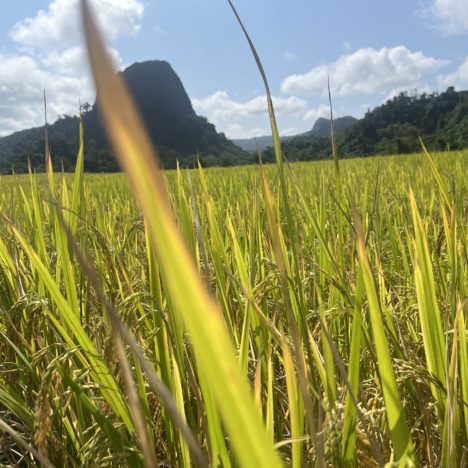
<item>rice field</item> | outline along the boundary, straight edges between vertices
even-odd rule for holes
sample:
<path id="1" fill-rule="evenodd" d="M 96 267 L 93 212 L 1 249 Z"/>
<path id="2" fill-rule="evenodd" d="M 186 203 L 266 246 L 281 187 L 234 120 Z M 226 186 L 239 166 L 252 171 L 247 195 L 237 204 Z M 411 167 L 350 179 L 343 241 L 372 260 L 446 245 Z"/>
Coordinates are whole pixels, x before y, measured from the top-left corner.
<path id="1" fill-rule="evenodd" d="M 103 44 L 85 5 L 86 36 L 104 122 L 125 175 L 84 175 L 82 134 L 75 174 L 52 173 L 49 152 L 47 174 L 0 177 L 0 466 L 158 466 L 177 467 L 427 466 L 462 467 L 468 465 L 468 196 L 468 152 L 399 156 L 335 161 L 287 164 L 282 157 L 273 109 L 269 108 L 277 158 L 276 165 L 221 169 L 160 171 L 144 130 L 121 81 L 116 77 Z"/>
<path id="2" fill-rule="evenodd" d="M 340 163 L 341 195 L 339 200 L 333 162 L 293 164 L 285 168 L 288 202 L 292 224 L 287 219 L 276 166 L 265 166 L 265 183 L 258 167 L 167 172 L 166 178 L 178 228 L 207 291 L 214 299 L 241 379 L 248 384 L 249 418 L 256 420 L 271 451 L 271 459 L 288 466 L 376 466 L 405 457 L 405 466 L 463 466 L 467 460 L 468 398 L 466 320 L 468 234 L 466 229 L 468 152 L 435 157 L 441 187 L 425 155 L 347 160 Z M 75 176 L 54 174 L 54 205 L 46 175 L 15 176 L 0 178 L 0 209 L 4 216 L 0 241 L 0 382 L 0 419 L 56 466 L 144 465 L 135 418 L 110 320 L 95 286 L 70 245 L 65 230 L 69 230 L 97 277 L 101 292 L 132 334 L 154 371 L 169 391 L 176 410 L 188 426 L 205 459 L 213 466 L 250 465 L 240 457 L 224 413 L 236 408 L 221 408 L 207 373 L 220 355 L 199 355 L 180 313 L 177 295 L 185 295 L 190 288 L 172 288 L 150 240 L 147 227 L 123 175 L 86 175 L 83 180 L 78 171 Z M 145 375 L 133 351 L 123 348 L 151 448 L 160 466 L 190 466 L 194 460 L 183 436 Z M 2 436 L 0 462 L 6 466 L 34 460 L 7 432 Z M 221 379 L 215 383 L 221 393 L 232 384 Z M 211 312 L 207 307 L 203 324 L 210 328 Z M 263 443 L 259 435 L 253 435 L 253 446 Z M 191 314 L 191 297 L 186 297 L 187 314 Z"/>

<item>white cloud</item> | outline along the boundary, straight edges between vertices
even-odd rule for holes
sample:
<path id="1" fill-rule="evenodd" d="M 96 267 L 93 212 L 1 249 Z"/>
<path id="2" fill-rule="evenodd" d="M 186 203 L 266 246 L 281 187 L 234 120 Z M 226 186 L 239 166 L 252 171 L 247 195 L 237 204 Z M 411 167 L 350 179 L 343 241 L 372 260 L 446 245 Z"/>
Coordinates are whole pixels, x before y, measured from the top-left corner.
<path id="1" fill-rule="evenodd" d="M 270 129 L 257 127 L 253 128 L 245 128 L 243 125 L 235 123 L 236 124 L 229 124 L 225 132 L 226 136 L 231 139 L 249 139 L 267 135 L 272 132 Z"/>
<path id="2" fill-rule="evenodd" d="M 267 113 L 267 102 L 265 96 L 258 96 L 246 102 L 239 102 L 231 99 L 227 92 L 223 91 L 218 91 L 202 99 L 193 99 L 192 102 L 194 107 L 197 112 L 207 116 L 215 124 L 221 121 L 226 121 L 238 118 L 254 117 Z M 283 115 L 300 115 L 306 112 L 308 107 L 308 102 L 293 96 L 286 98 L 279 98 L 273 97 L 273 102 L 276 114 L 280 116 Z"/>
<path id="3" fill-rule="evenodd" d="M 328 76 L 330 76 L 333 95 L 342 96 L 357 94 L 386 94 L 397 88 L 416 88 L 421 86 L 422 79 L 428 74 L 442 67 L 446 62 L 425 55 L 421 52 L 413 52 L 403 46 L 376 50 L 372 48 L 362 48 L 350 54 L 343 55 L 333 63 L 317 66 L 307 73 L 288 76 L 283 82 L 281 88 L 282 92 L 288 94 L 326 94 Z"/>
<path id="4" fill-rule="evenodd" d="M 55 73 L 63 75 L 79 75 L 83 73 L 83 67 L 86 67 L 87 72 L 87 60 L 86 53 L 83 47 L 79 46 L 76 46 L 63 50 L 52 49 L 43 55 L 41 54 L 37 56 L 38 62 L 39 60 L 43 67 L 50 70 L 54 70 Z"/>
<path id="5" fill-rule="evenodd" d="M 462 34 L 468 32 L 468 0 L 427 0 L 424 5 L 420 13 L 442 32 L 444 35 L 451 35 Z"/>
<path id="6" fill-rule="evenodd" d="M 6 135 L 14 131 L 43 124 L 43 90 L 47 89 L 48 103 L 48 114 L 51 121 L 61 114 L 77 113 L 79 97 L 83 102 L 93 99 L 92 85 L 88 77 L 79 78 L 68 76 L 58 75 L 42 68 L 33 58 L 26 56 L 6 56 L 0 55 L 0 94 L 0 112 L 1 120 L 0 135 Z"/>
<path id="7" fill-rule="evenodd" d="M 439 84 L 442 86 L 449 87 L 447 86 L 463 87 L 468 84 L 468 55 L 463 62 L 454 72 L 444 75 L 439 76 L 438 79 Z"/>
<path id="8" fill-rule="evenodd" d="M 252 128 L 246 128 L 240 124 L 237 123 L 233 124 L 229 124 L 225 132 L 226 136 L 231 139 L 248 139 L 271 135 L 271 128 L 256 127 Z M 295 135 L 300 133 L 298 129 L 293 127 L 282 130 L 280 128 L 280 136 L 288 136 Z"/>
<path id="9" fill-rule="evenodd" d="M 315 108 L 310 110 L 304 115 L 303 120 L 307 122 L 310 122 L 315 123 L 315 121 L 319 118 L 324 117 L 329 118 L 330 114 L 330 109 L 328 105 L 323 104 Z"/>
<path id="10" fill-rule="evenodd" d="M 52 50 L 44 54 L 40 54 L 36 55 L 37 59 L 43 67 L 49 70 L 53 70 L 53 72 L 60 75 L 77 76 L 89 75 L 90 74 L 87 56 L 85 49 L 81 46 L 76 46 L 63 50 Z M 122 64 L 122 61 L 117 50 L 113 48 L 108 47 L 108 51 L 109 51 L 116 67 L 120 69 Z"/>
<path id="11" fill-rule="evenodd" d="M 77 44 L 81 39 L 81 26 L 79 4 L 78 0 L 53 0 L 47 10 L 39 10 L 36 16 L 24 19 L 15 24 L 9 35 L 17 43 L 23 46 L 34 49 L 52 47 L 68 48 Z M 110 41 L 122 35 L 131 35 L 138 32 L 144 11 L 143 3 L 137 0 L 92 0 L 92 6 L 98 17 L 99 24 Z"/>
<path id="12" fill-rule="evenodd" d="M 281 131 L 280 132 L 280 136 L 292 136 L 296 135 L 301 132 L 295 127 L 289 127 L 291 128 L 287 128 Z"/>
<path id="13" fill-rule="evenodd" d="M 296 59 L 296 57 L 293 53 L 289 52 L 285 52 L 283 56 L 284 60 L 288 61 L 292 61 Z"/>
<path id="14" fill-rule="evenodd" d="M 192 103 L 196 112 L 207 117 L 220 131 L 224 131 L 229 138 L 251 138 L 270 134 L 270 129 L 262 127 L 258 125 L 262 120 L 266 121 L 268 112 L 266 96 L 258 96 L 250 100 L 242 102 L 237 101 L 231 98 L 227 92 L 223 91 L 218 91 L 202 99 L 192 99 Z M 309 109 L 307 101 L 293 96 L 287 98 L 273 97 L 273 103 L 277 117 L 286 119 L 291 118 L 297 118 L 302 119 L 307 113 Z M 291 129 L 281 131 L 280 125 L 280 133 L 285 136 Z"/>
<path id="15" fill-rule="evenodd" d="M 52 0 L 47 9 L 38 11 L 36 15 L 16 23 L 10 32 L 10 36 L 20 50 L 0 55 L 0 135 L 5 135 L 14 131 L 43 124 L 43 105 L 42 101 L 43 89 L 47 91 L 49 120 L 53 122 L 59 114 L 77 114 L 79 100 L 91 102 L 94 100 L 94 90 L 88 67 L 86 55 L 82 44 L 80 14 L 77 0 Z M 108 38 L 113 40 L 122 35 L 134 34 L 139 30 L 144 10 L 143 2 L 135 0 L 93 0 L 92 5 Z M 120 57 L 115 49 L 109 48 L 117 66 L 121 65 Z"/>

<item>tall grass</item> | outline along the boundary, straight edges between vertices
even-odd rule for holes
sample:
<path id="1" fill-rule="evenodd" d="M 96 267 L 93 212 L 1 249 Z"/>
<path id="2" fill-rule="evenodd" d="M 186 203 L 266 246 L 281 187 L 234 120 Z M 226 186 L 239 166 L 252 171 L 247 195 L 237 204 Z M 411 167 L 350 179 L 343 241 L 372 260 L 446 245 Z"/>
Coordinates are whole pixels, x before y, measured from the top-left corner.
<path id="1" fill-rule="evenodd" d="M 75 173 L 1 177 L 0 208 L 3 218 L 0 240 L 0 465 L 42 463 L 46 466 L 282 466 L 380 466 L 386 463 L 404 466 L 465 466 L 468 459 L 468 376 L 467 315 L 468 309 L 467 152 L 346 160 L 328 162 L 285 164 L 278 144 L 276 166 L 162 172 L 123 84 L 116 78 L 89 11 L 85 10 L 87 35 L 104 121 L 126 176 L 83 174 L 83 126 Z M 276 127 L 271 106 L 273 133 Z"/>

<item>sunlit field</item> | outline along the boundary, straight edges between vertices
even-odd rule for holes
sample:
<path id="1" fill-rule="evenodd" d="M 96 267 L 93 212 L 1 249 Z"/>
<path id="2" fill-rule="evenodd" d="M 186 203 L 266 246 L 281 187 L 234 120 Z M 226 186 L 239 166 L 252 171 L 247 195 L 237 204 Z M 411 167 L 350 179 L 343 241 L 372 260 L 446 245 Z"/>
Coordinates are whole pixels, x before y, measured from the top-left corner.
<path id="1" fill-rule="evenodd" d="M 279 185 L 277 166 L 265 166 L 266 185 L 262 183 L 259 167 L 170 171 L 166 175 L 177 224 L 206 289 L 216 300 L 242 377 L 248 381 L 255 414 L 285 465 L 305 466 L 313 464 L 378 466 L 407 454 L 406 464 L 461 466 L 467 461 L 468 397 L 468 360 L 466 335 L 468 234 L 466 229 L 468 153 L 446 153 L 435 157 L 433 169 L 425 154 L 340 161 L 340 194 L 333 162 L 292 164 L 284 167 L 289 215 Z M 10 176 L 0 178 L 0 209 L 3 215 L 0 243 L 0 418 L 56 466 L 143 464 L 132 408 L 107 313 L 91 281 L 67 241 L 66 225 L 95 272 L 105 297 L 133 334 L 137 343 L 171 394 L 176 407 L 210 465 L 234 466 L 239 459 L 204 370 L 211 362 L 200 363 L 178 313 L 171 288 L 161 279 L 159 264 L 145 230 L 144 221 L 123 175 L 85 175 L 83 180 L 78 176 L 54 174 L 54 203 L 46 175 Z M 161 466 L 189 466 L 193 463 L 187 443 L 147 380 L 135 355 L 125 349 L 151 447 Z M 33 460 L 10 435 L 2 436 L 0 462 L 6 465 Z M 274 238 L 280 239 L 281 261 Z M 230 383 L 221 380 L 217 384 L 221 389 Z"/>
<path id="2" fill-rule="evenodd" d="M 46 174 L 0 176 L 0 466 L 264 467 L 343 466 L 425 466 L 462 467 L 468 465 L 468 177 L 468 152 L 430 154 L 421 142 L 422 153 L 406 156 L 340 159 L 332 135 L 333 161 L 289 164 L 282 152 L 271 98 L 259 58 L 249 42 L 266 87 L 276 164 L 233 168 L 162 170 L 121 77 L 117 76 L 86 4 L 82 1 L 85 34 L 103 122 L 123 174 L 93 175 L 84 174 L 85 147 L 81 120 L 75 174 L 54 173 L 48 143 L 45 148 Z"/>

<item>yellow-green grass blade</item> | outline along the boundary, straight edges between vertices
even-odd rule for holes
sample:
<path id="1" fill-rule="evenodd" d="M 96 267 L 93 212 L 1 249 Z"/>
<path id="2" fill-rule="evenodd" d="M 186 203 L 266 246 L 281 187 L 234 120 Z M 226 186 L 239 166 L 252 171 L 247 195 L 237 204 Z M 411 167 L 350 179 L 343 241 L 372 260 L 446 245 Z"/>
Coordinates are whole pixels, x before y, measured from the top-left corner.
<path id="1" fill-rule="evenodd" d="M 114 447 L 119 451 L 122 451 L 124 446 L 124 438 L 117 428 L 115 428 L 110 419 L 106 417 L 106 416 L 96 404 L 95 400 L 88 396 L 84 389 L 74 381 L 74 380 L 63 367 L 59 367 L 60 374 L 66 385 L 70 387 L 77 399 L 82 403 L 84 408 L 95 420 L 98 425 L 111 442 Z"/>
<path id="2" fill-rule="evenodd" d="M 364 284 L 367 296 L 372 329 L 377 356 L 379 373 L 385 404 L 387 420 L 396 460 L 403 463 L 408 459 L 414 460 L 413 444 L 398 390 L 392 364 L 388 342 L 385 332 L 382 316 L 382 312 L 374 276 L 370 264 L 365 244 L 364 236 L 358 215 L 355 213 L 355 226 L 357 234 L 357 242 L 359 263 L 362 271 Z"/>
<path id="3" fill-rule="evenodd" d="M 46 244 L 44 239 L 43 226 L 44 226 L 43 213 L 42 205 L 39 200 L 39 196 L 37 184 L 36 179 L 33 174 L 30 166 L 29 168 L 29 173 L 31 197 L 32 207 L 31 205 L 32 213 L 32 218 L 34 229 L 34 237 L 35 241 L 34 245 L 36 250 L 40 255 L 44 263 L 47 259 Z"/>
<path id="4" fill-rule="evenodd" d="M 80 111 L 79 128 L 79 149 L 76 164 L 74 177 L 72 198 L 70 218 L 69 225 L 72 232 L 74 235 L 76 233 L 79 217 L 83 215 L 84 211 L 84 136 L 83 119 Z"/>
<path id="5" fill-rule="evenodd" d="M 8 290 L 8 294 L 12 297 L 10 298 L 12 301 L 15 294 L 17 284 L 16 283 L 16 278 L 15 274 L 16 270 L 15 264 L 13 259 L 9 252 L 7 246 L 0 235 L 0 269 L 5 282 L 6 287 L 4 288 Z"/>
<path id="6" fill-rule="evenodd" d="M 332 351 L 326 338 L 325 334 L 330 332 L 328 325 L 323 302 L 320 292 L 317 287 L 317 292 L 322 328 L 321 337 L 326 379 L 325 387 L 329 408 L 334 406 L 336 398 L 336 386 L 335 365 Z"/>
<path id="7" fill-rule="evenodd" d="M 278 223 L 278 216 L 276 212 L 272 194 L 260 159 L 260 165 L 259 166 L 264 198 L 267 212 L 267 216 L 272 238 L 274 258 L 278 265 L 281 290 L 285 305 L 288 326 L 294 342 L 295 360 L 297 367 L 297 375 L 299 382 L 303 400 L 305 407 L 309 429 L 311 433 L 311 438 L 316 450 L 319 466 L 323 466 L 324 461 L 324 457 L 322 452 L 323 448 L 320 442 L 318 442 L 315 432 L 315 422 L 313 412 L 313 405 L 310 391 L 311 387 L 307 377 L 307 371 L 305 361 L 303 341 L 298 328 L 296 320 L 298 313 L 297 303 L 295 299 L 294 291 L 291 295 L 291 290 L 289 286 L 290 268 L 283 234 L 281 228 Z M 309 354 L 312 356 L 312 350 Z"/>
<path id="8" fill-rule="evenodd" d="M 57 249 L 56 276 L 56 281 L 60 283 L 62 274 L 64 280 L 67 299 L 74 313 L 79 316 L 80 312 L 75 277 L 75 270 L 70 258 L 68 245 L 65 234 L 54 212 L 51 216 L 51 222 L 54 228 L 55 242 Z M 55 191 L 53 175 L 53 171 L 50 154 L 48 160 L 49 196 L 52 201 L 55 201 Z M 68 194 L 65 179 L 62 179 L 62 205 L 68 208 Z M 46 257 L 44 252 L 45 248 L 45 244 L 38 250 L 42 255 L 42 261 L 46 262 Z M 38 224 L 39 231 L 41 228 L 42 224 Z M 53 210 L 58 209 L 54 204 Z M 39 217 L 36 222 L 41 222 Z M 39 239 L 42 243 L 45 239 Z M 67 216 L 70 214 L 67 212 Z"/>
<path id="9" fill-rule="evenodd" d="M 324 358 L 320 352 L 319 347 L 309 330 L 309 340 L 311 344 L 312 351 L 317 372 L 324 389 L 328 388 L 327 387 L 327 376 L 324 363 Z"/>
<path id="10" fill-rule="evenodd" d="M 426 157 L 428 161 L 435 179 L 436 179 L 437 184 L 442 195 L 449 208 L 453 207 L 452 206 L 449 194 L 441 175 L 433 158 L 429 152 L 421 139 L 420 138 L 420 142 L 423 150 L 423 153 Z"/>
<path id="11" fill-rule="evenodd" d="M 55 242 L 57 250 L 56 279 L 57 283 L 60 283 L 60 277 L 63 275 L 65 286 L 67 301 L 70 307 L 76 316 L 80 318 L 80 310 L 75 275 L 75 267 L 70 256 L 69 247 L 66 235 L 55 212 L 54 211 L 52 218 L 53 218 L 55 238 Z M 58 209 L 56 205 L 54 205 L 54 210 Z"/>
<path id="12" fill-rule="evenodd" d="M 455 324 L 453 332 L 453 339 L 450 360 L 446 380 L 446 385 L 447 395 L 442 440 L 441 466 L 456 466 L 457 462 L 457 439 L 459 424 L 459 409 L 457 401 L 458 367 L 458 327 L 459 321 L 457 316 L 455 320 Z M 461 308 L 458 308 L 457 315 L 462 312 Z"/>
<path id="13" fill-rule="evenodd" d="M 96 348 L 82 327 L 76 315 L 70 305 L 62 294 L 58 286 L 37 254 L 27 242 L 19 231 L 13 225 L 11 228 L 16 238 L 27 255 L 33 267 L 37 272 L 38 276 L 45 286 L 57 308 L 57 314 L 48 309 L 48 317 L 60 333 L 70 348 L 81 347 L 81 352 L 76 353 L 84 367 L 91 366 L 91 372 L 95 381 L 99 384 L 101 393 L 117 416 L 121 418 L 131 433 L 135 430 L 121 393 L 109 369 L 100 357 Z M 73 337 L 69 335 L 68 330 L 72 333 Z"/>
<path id="14" fill-rule="evenodd" d="M 219 465 L 228 468 L 232 467 L 231 459 L 226 445 L 225 436 L 221 420 L 221 416 L 217 408 L 215 398 L 213 397 L 213 393 L 208 384 L 208 380 L 201 376 L 199 379 L 201 393 L 206 413 L 207 427 L 207 436 L 209 441 L 211 456 L 211 463 L 215 466 Z M 201 374 L 203 370 L 199 370 L 199 374 Z"/>
<path id="15" fill-rule="evenodd" d="M 130 412 L 139 444 L 143 454 L 144 464 L 146 468 L 152 468 L 157 465 L 156 455 L 153 447 L 149 429 L 146 423 L 144 413 L 136 385 L 134 380 L 131 366 L 129 360 L 126 355 L 122 340 L 117 329 L 112 326 L 112 331 L 114 350 L 120 365 L 120 376 L 122 381 L 122 385 L 125 391 Z"/>
<path id="16" fill-rule="evenodd" d="M 255 403 L 258 409 L 263 418 L 262 388 L 262 370 L 261 366 L 262 360 L 258 358 L 256 365 L 255 377 L 254 382 L 254 393 Z"/>
<path id="17" fill-rule="evenodd" d="M 81 249 L 73 240 L 73 236 L 61 217 L 61 222 L 64 228 L 71 246 L 82 269 L 92 286 L 100 303 L 103 307 L 114 331 L 118 331 L 120 336 L 127 346 L 132 350 L 147 378 L 151 389 L 156 392 L 167 413 L 186 441 L 191 451 L 195 465 L 203 468 L 208 465 L 199 447 L 190 430 L 185 423 L 184 419 L 180 414 L 169 391 L 157 375 L 152 364 L 143 353 L 133 335 L 124 322 L 121 320 L 114 307 L 108 300 L 101 286 L 97 271 L 90 265 Z M 155 465 L 151 461 L 151 456 L 145 456 L 145 464 Z M 135 418 L 135 410 L 132 408 L 132 417 Z M 171 444 L 172 431 L 168 435 Z M 129 393 L 129 406 L 132 407 Z M 133 401 L 138 401 L 137 395 Z M 140 428 L 144 426 L 144 421 L 140 426 Z M 56 214 L 61 215 L 60 210 Z M 139 429 L 141 436 L 143 432 Z M 169 458 L 173 459 L 173 455 Z"/>
<path id="18" fill-rule="evenodd" d="M 274 403 L 274 385 L 273 378 L 274 380 L 273 372 L 272 353 L 271 348 L 268 353 L 267 364 L 267 390 L 266 413 L 266 425 L 267 429 L 272 441 L 274 438 L 274 416 L 275 412 Z"/>
<path id="19" fill-rule="evenodd" d="M 446 346 L 439 307 L 437 302 L 431 258 L 427 243 L 425 229 L 422 222 L 413 193 L 410 190 L 410 198 L 415 235 L 414 242 L 414 275 L 421 328 L 428 370 L 437 378 L 442 386 L 446 381 Z M 444 390 L 432 383 L 431 388 L 438 407 L 438 415 L 441 423 L 443 422 L 445 410 L 445 402 L 446 398 Z"/>
<path id="20" fill-rule="evenodd" d="M 198 365 L 202 371 L 200 377 L 206 380 L 231 439 L 233 449 L 241 465 L 246 467 L 255 466 L 280 467 L 281 463 L 271 440 L 267 434 L 254 403 L 251 391 L 241 374 L 222 314 L 207 293 L 178 230 L 174 220 L 162 175 L 157 166 L 156 159 L 140 119 L 120 77 L 117 76 L 90 12 L 87 1 L 83 1 L 83 15 L 89 55 L 97 90 L 98 100 L 108 134 L 121 164 L 128 176 L 134 193 L 144 213 L 160 265 L 162 274 L 176 313 L 180 314 L 193 342 L 193 346 Z"/>
<path id="21" fill-rule="evenodd" d="M 173 356 L 173 386 L 175 394 L 175 402 L 179 411 L 181 415 L 185 421 L 185 413 L 183 391 L 182 383 L 180 374 L 176 359 Z M 190 468 L 191 465 L 190 460 L 190 453 L 187 444 L 181 435 L 179 435 L 180 455 L 181 460 L 179 465 L 186 468 Z"/>
<path id="22" fill-rule="evenodd" d="M 97 272 L 94 269 L 88 262 L 78 245 L 73 243 L 73 236 L 65 224 L 63 218 L 60 218 L 62 224 L 76 256 L 78 262 L 84 271 L 105 311 L 114 331 L 119 333 L 120 338 L 131 348 L 148 379 L 148 382 L 153 390 L 157 393 L 170 416 L 173 422 L 184 437 L 193 454 L 193 459 L 195 464 L 203 468 L 208 466 L 201 451 L 190 430 L 186 425 L 184 419 L 180 414 L 169 391 L 161 381 L 157 375 L 152 364 L 144 355 L 132 333 L 120 318 L 113 306 L 108 300 L 100 284 Z M 151 457 L 145 456 L 145 462 L 154 465 L 155 463 L 151 461 Z M 135 395 L 135 402 L 139 397 Z M 129 407 L 133 406 L 129 400 Z M 135 414 L 132 408 L 133 418 Z M 61 212 L 56 212 L 59 216 Z"/>
<path id="23" fill-rule="evenodd" d="M 232 1 L 227 0 L 241 28 L 248 43 L 264 85 L 265 89 L 271 130 L 272 134 L 275 158 L 277 165 L 280 184 L 281 203 L 285 211 L 288 228 L 288 232 L 291 239 L 290 248 L 292 255 L 292 262 L 285 262 L 285 266 L 294 272 L 297 293 L 291 301 L 296 303 L 296 298 L 301 307 L 300 313 L 297 312 L 298 327 L 302 328 L 304 334 L 306 327 L 304 309 L 304 295 L 300 272 L 299 261 L 297 246 L 299 245 L 296 226 L 296 221 L 293 216 L 290 204 L 286 177 L 284 170 L 283 156 L 281 148 L 281 142 L 271 94 L 266 74 L 256 49 Z M 280 203 L 278 203 L 278 214 L 280 209 Z"/>
<path id="24" fill-rule="evenodd" d="M 32 430 L 34 423 L 34 414 L 32 410 L 30 410 L 26 403 L 21 396 L 16 393 L 14 389 L 9 386 L 4 384 L 4 382 L 0 379 L 0 403 L 2 407 L 7 409 L 18 418 L 21 423 Z"/>
<path id="25" fill-rule="evenodd" d="M 283 359 L 285 371 L 288 400 L 288 406 L 290 418 L 290 434 L 293 439 L 298 438 L 303 436 L 303 411 L 301 411 L 303 406 L 298 392 L 293 361 L 293 360 L 290 348 L 283 335 L 282 341 Z M 292 462 L 291 466 L 294 468 L 300 468 L 302 465 L 302 443 L 295 443 L 292 447 Z"/>
<path id="26" fill-rule="evenodd" d="M 353 317 L 351 336 L 351 342 L 349 354 L 348 377 L 350 385 L 352 389 L 353 395 L 358 395 L 360 368 L 360 363 L 362 315 L 362 296 L 364 287 L 362 270 L 360 269 L 358 275 L 355 297 L 355 305 Z M 356 449 L 356 429 L 355 425 L 357 414 L 356 408 L 349 392 L 346 398 L 342 440 L 342 455 L 344 466 L 351 467 L 355 465 Z"/>
<path id="27" fill-rule="evenodd" d="M 162 294 L 162 289 L 159 269 L 153 246 L 148 233 L 147 224 L 145 224 L 145 241 L 149 275 L 148 279 L 150 292 L 154 300 L 153 311 L 153 321 L 156 331 L 154 339 L 155 354 L 157 363 L 156 367 L 157 371 L 165 385 L 170 389 L 172 385 L 171 372 L 171 366 L 166 325 L 163 316 L 164 306 Z"/>
<path id="28" fill-rule="evenodd" d="M 468 441 L 468 336 L 466 330 L 466 320 L 465 315 L 468 315 L 468 300 L 465 300 L 463 304 L 459 304 L 458 326 L 459 348 L 459 363 L 461 387 L 462 413 L 464 416 L 465 436 L 465 440 Z"/>

